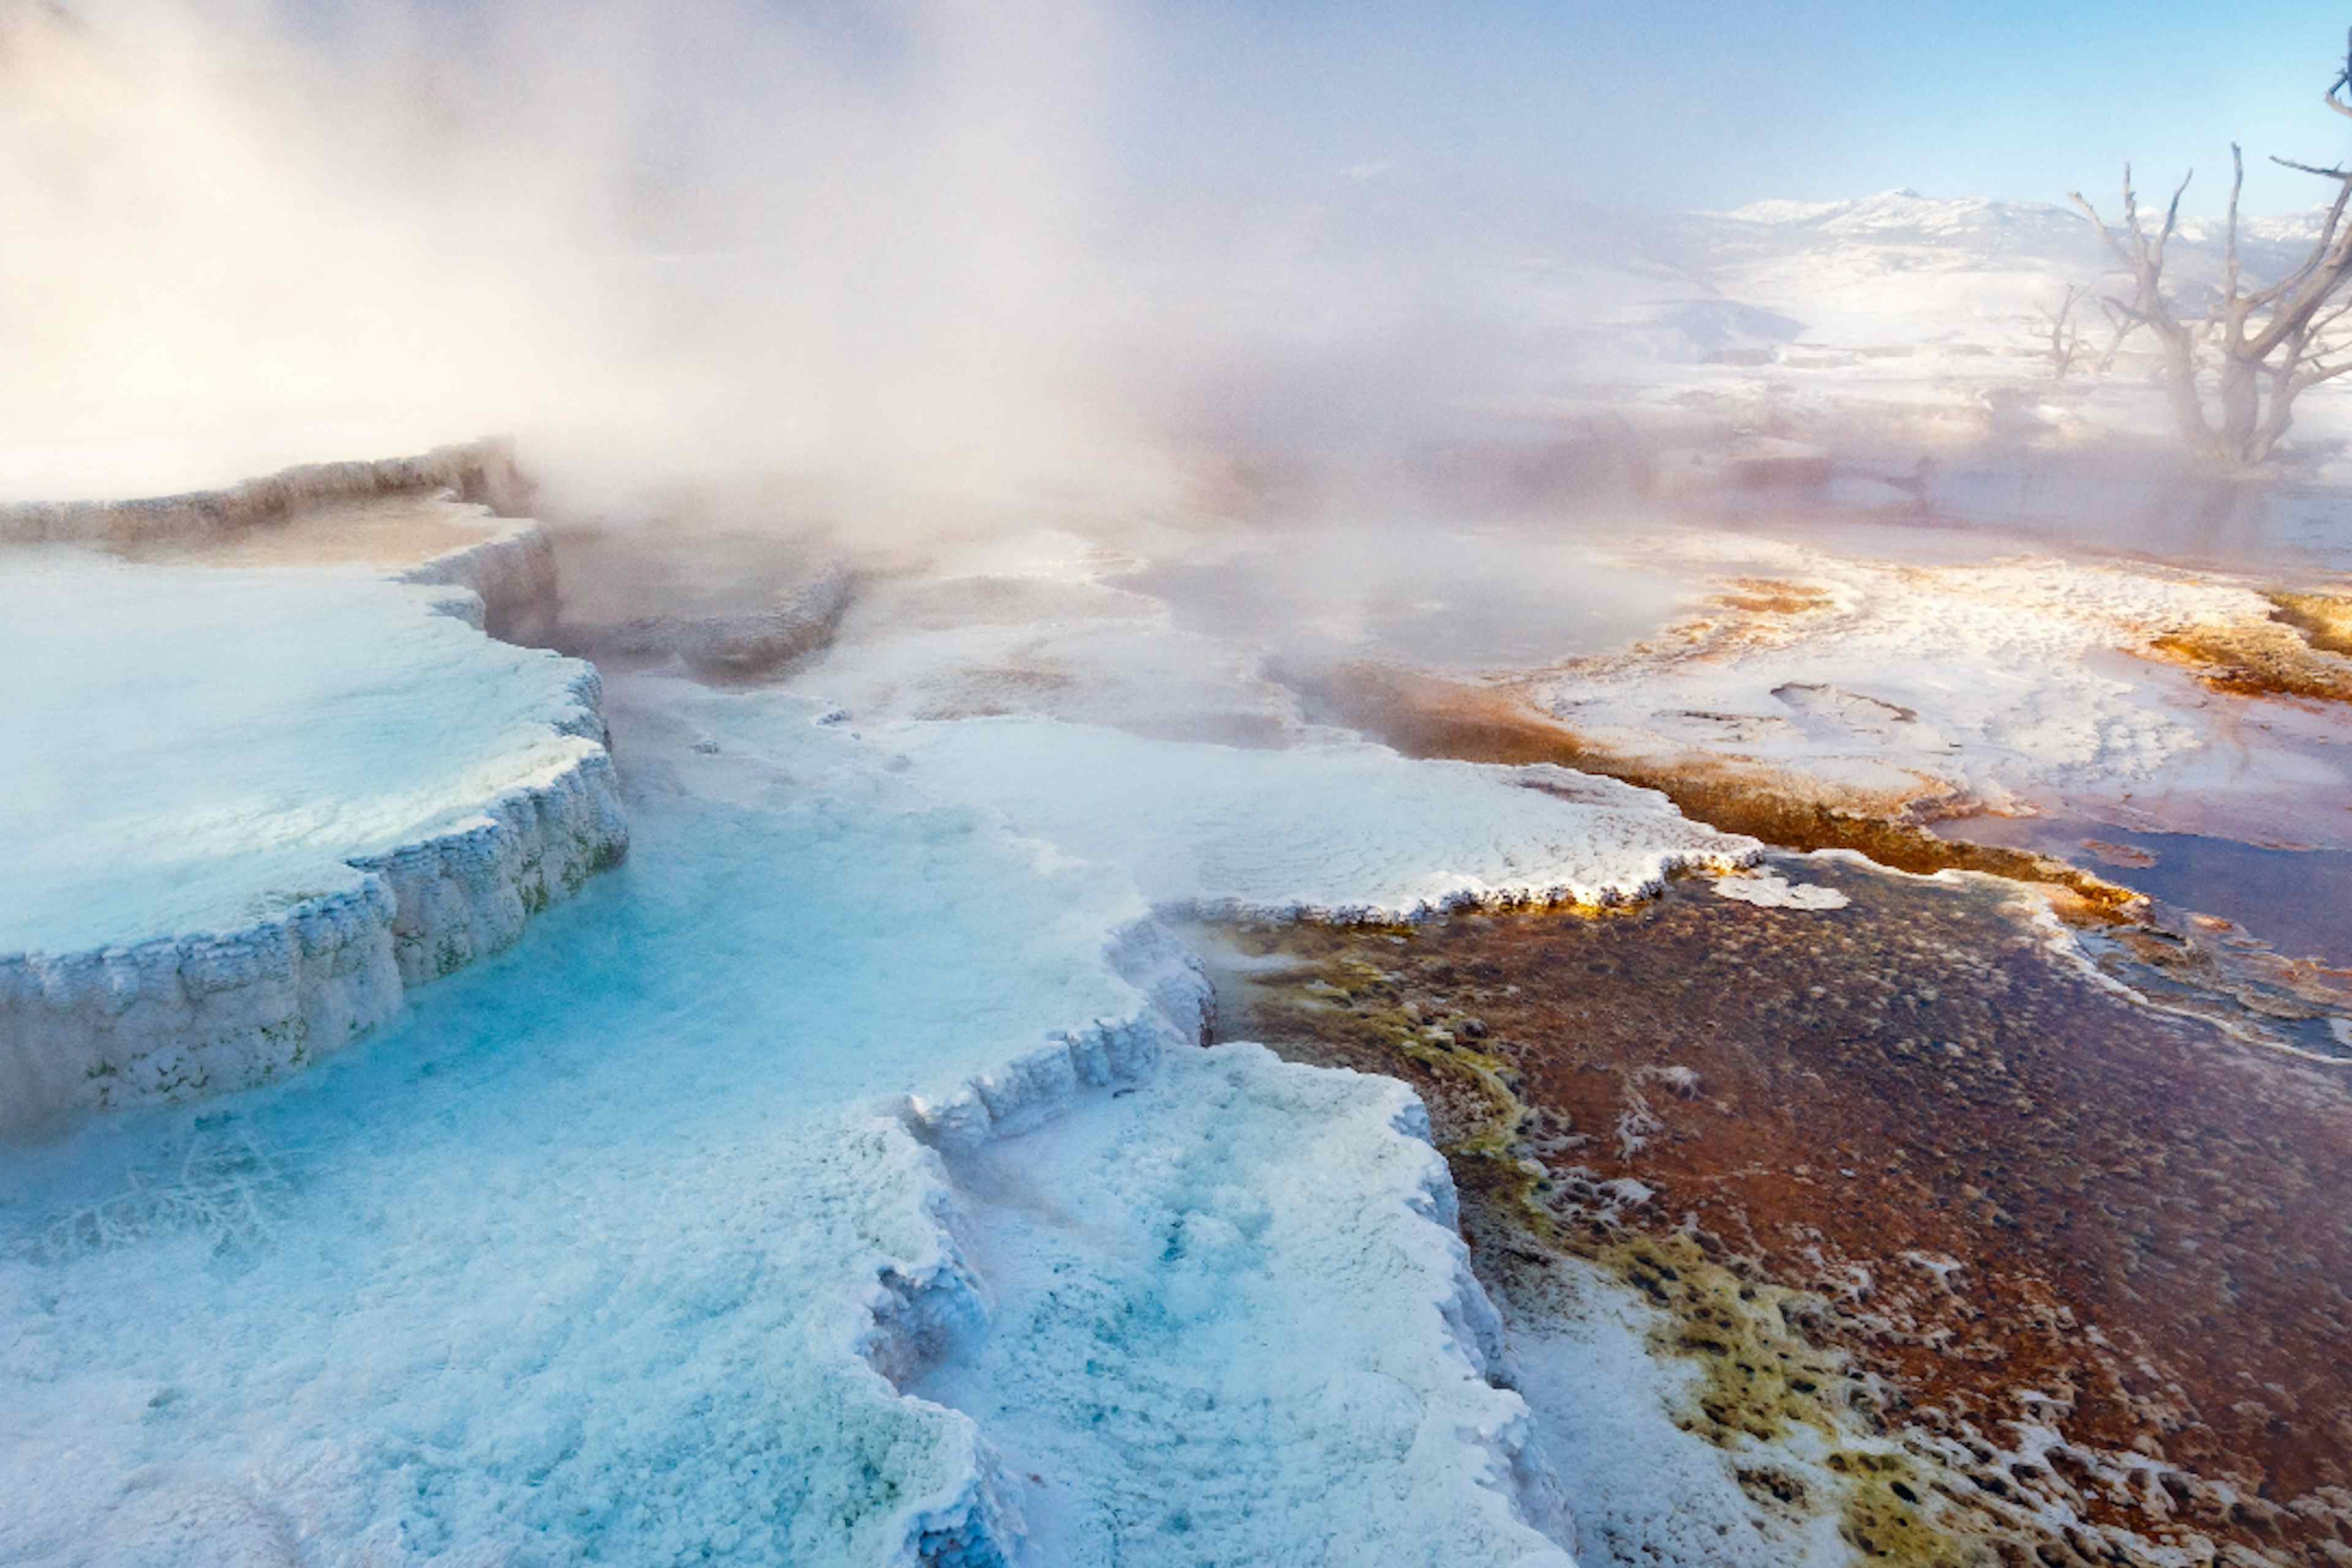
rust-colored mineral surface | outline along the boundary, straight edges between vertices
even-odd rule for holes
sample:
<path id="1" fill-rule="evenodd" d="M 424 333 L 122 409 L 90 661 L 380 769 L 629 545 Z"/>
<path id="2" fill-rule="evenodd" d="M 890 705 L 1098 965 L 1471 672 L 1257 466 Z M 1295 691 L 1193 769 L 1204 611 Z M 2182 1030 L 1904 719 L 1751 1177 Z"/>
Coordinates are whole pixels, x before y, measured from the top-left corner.
<path id="1" fill-rule="evenodd" d="M 1920 814 L 1918 802 L 1835 795 L 1781 773 L 1720 758 L 1695 754 L 1671 763 L 1634 756 L 1600 746 L 1545 716 L 1511 688 L 1475 686 L 1377 665 L 1354 663 L 1292 676 L 1313 714 L 1357 730 L 1409 755 L 1512 764 L 1549 763 L 1658 790 L 1693 819 L 1793 850 L 1849 849 L 1889 868 L 1924 874 L 1950 869 L 1974 870 L 2059 889 L 2061 913 L 2085 921 L 2113 921 L 2135 910 L 2141 901 L 2130 891 L 2046 855 L 1938 837 L 1912 817 Z"/>
<path id="2" fill-rule="evenodd" d="M 1927 881 L 1811 859 L 1779 869 L 1847 895 L 1841 910 L 1754 909 L 1689 880 L 1631 911 L 1467 914 L 1416 927 L 1228 926 L 1205 934 L 1225 955 L 1223 1033 L 1260 1039 L 1297 1058 L 1398 1074 L 1423 1091 L 1465 1198 L 1465 1219 L 1488 1279 L 1524 1312 L 1544 1310 L 1520 1265 L 1562 1252 L 1599 1263 L 1660 1309 L 1656 1350 L 1703 1370 L 1685 1427 L 1738 1454 L 1742 1484 L 1770 1505 L 1832 1508 L 1859 1556 L 1927 1563 L 2352 1562 L 2352 1065 L 2303 1059 L 2137 1004 L 2058 952 L 2016 888 L 1985 877 Z M 1829 1497 L 1756 1457 L 1797 1432 L 1828 1452 Z"/>

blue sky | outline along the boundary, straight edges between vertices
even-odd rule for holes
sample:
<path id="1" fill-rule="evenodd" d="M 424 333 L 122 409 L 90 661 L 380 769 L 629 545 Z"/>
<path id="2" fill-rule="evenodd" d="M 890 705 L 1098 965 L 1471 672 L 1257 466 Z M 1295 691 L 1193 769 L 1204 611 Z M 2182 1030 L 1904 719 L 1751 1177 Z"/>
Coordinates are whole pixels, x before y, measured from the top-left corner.
<path id="1" fill-rule="evenodd" d="M 2192 209 L 2218 210 L 2226 198 L 2229 142 L 2247 146 L 2249 206 L 2271 212 L 2312 205 L 2326 186 L 2269 166 L 2270 152 L 2319 163 L 2352 154 L 2352 121 L 2328 114 L 2317 101 L 2341 56 L 2352 8 L 2294 0 L 2194 5 L 2174 0 L 1877 4 L 1839 0 L 1764 6 L 1676 0 L 1605 4 L 1479 0 L 1437 5 L 1377 0 L 1150 0 L 1129 77 L 1135 155 L 1175 171 L 1293 178 L 1380 163 L 1507 196 L 1564 196 L 1665 206 L 1727 206 L 1766 196 L 1831 198 L 1909 184 L 1928 193 L 2062 201 L 2070 186 L 2108 194 L 2129 156 L 2149 187 L 2198 169 Z"/>

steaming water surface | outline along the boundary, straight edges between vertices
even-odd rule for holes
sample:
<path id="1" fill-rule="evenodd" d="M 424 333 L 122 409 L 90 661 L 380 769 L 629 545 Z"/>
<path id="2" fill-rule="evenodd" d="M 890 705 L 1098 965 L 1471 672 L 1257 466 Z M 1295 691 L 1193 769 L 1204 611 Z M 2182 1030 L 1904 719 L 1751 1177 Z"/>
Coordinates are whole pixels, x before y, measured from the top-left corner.
<path id="1" fill-rule="evenodd" d="M 2130 473 L 2090 463 L 2063 464 L 2029 461 L 1961 467 L 1928 486 L 1935 509 L 1951 521 L 2023 533 L 2052 544 L 2236 570 L 2352 570 L 2352 504 L 2340 488 L 2196 477 L 2167 472 L 2161 463 Z"/>
<path id="2" fill-rule="evenodd" d="M 2180 472 L 2159 457 L 2126 469 L 2112 458 L 2048 458 L 2028 454 L 1949 465 L 1903 489 L 1883 483 L 1886 465 L 1842 468 L 1823 494 L 1782 489 L 1726 494 L 1709 508 L 1729 526 L 1855 554 L 1928 564 L 1973 563 L 2005 554 L 2053 552 L 2077 557 L 2152 560 L 2189 568 L 2289 576 L 2352 572 L 2352 501 L 2341 487 L 2219 479 Z"/>
<path id="3" fill-rule="evenodd" d="M 106 1542 L 111 1562 L 181 1562 L 159 1544 L 200 1500 L 251 1493 L 324 1542 L 407 1563 L 461 1547 L 518 1562 L 887 1561 L 895 1513 L 957 1483 L 956 1425 L 944 1412 L 898 1402 L 852 1350 L 877 1270 L 919 1262 L 929 1229 L 921 1152 L 873 1120 L 867 1100 L 970 1071 L 1075 1018 L 1122 1016 L 1133 995 L 1089 957 L 1084 932 L 1122 914 L 1120 889 L 1073 873 L 1045 878 L 968 815 L 828 798 L 751 773 L 740 805 L 658 790 L 635 797 L 633 858 L 544 918 L 515 951 L 432 988 L 402 1023 L 279 1090 L 121 1121 L 48 1149 L 0 1151 L 0 1382 L 9 1391 L 0 1460 L 19 1496 L 0 1509 L 0 1561 L 79 1561 L 65 1542 Z M 789 707 L 757 716 L 788 741 L 807 715 Z"/>
<path id="4" fill-rule="evenodd" d="M 1285 653 L 1388 659 L 1452 672 L 1538 666 L 1634 641 L 1664 625 L 1692 594 L 1692 584 L 1611 560 L 1599 538 L 1564 524 L 1532 521 L 1494 526 L 1391 523 L 1323 526 L 1259 534 L 1204 558 L 1160 560 L 1118 580 L 1121 585 L 1168 602 L 1181 627 L 1199 634 L 1273 645 Z"/>

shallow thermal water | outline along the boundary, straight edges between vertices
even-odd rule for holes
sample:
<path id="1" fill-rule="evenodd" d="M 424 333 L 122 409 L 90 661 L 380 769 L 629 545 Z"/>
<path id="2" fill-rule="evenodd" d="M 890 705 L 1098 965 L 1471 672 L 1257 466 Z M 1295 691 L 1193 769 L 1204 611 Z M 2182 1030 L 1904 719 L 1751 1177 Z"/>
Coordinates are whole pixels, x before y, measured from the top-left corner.
<path id="1" fill-rule="evenodd" d="M 890 1562 L 910 1510 L 951 1500 L 968 1465 L 969 1435 L 946 1410 L 903 1402 L 854 1352 L 881 1270 L 919 1271 L 940 1251 L 928 1154 L 871 1107 L 891 1091 L 932 1086 L 1008 1058 L 1070 1023 L 1132 1013 L 1137 997 L 1098 961 L 1105 929 L 1135 912 L 1130 893 L 1074 869 L 1055 875 L 968 813 L 858 795 L 854 769 L 823 795 L 799 790 L 774 763 L 737 768 L 733 794 L 638 792 L 633 859 L 544 919 L 515 950 L 431 990 L 402 1024 L 280 1090 L 92 1129 L 58 1148 L 6 1155 L 0 1216 L 0 1377 L 14 1392 L 0 1557 L 13 1562 L 173 1561 L 179 1521 L 249 1491 L 274 1530 L 341 1553 L 372 1546 L 391 1560 L 625 1561 Z M 769 721 L 807 730 L 805 711 L 786 704 Z"/>
<path id="2" fill-rule="evenodd" d="M 2210 836 L 2131 831 L 2078 820 L 1981 817 L 1940 825 L 1944 835 L 1982 843 L 2026 848 L 2060 857 L 2179 909 L 2230 920 L 2288 956 L 2315 958 L 2336 967 L 2352 967 L 2352 850 L 2271 848 Z"/>
<path id="3" fill-rule="evenodd" d="M 386 584 L 373 571 L 216 570 L 192 566 L 137 566 L 62 547 L 0 552 L 0 668 L 9 672 L 5 732 L 0 732 L 0 952 L 60 952 L 154 935 L 236 929 L 300 900 L 357 885 L 349 858 L 417 841 L 475 813 L 500 791 L 593 752 L 593 718 L 575 691 L 586 667 L 543 651 L 494 642 L 445 607 L 452 590 Z"/>
<path id="4" fill-rule="evenodd" d="M 1663 626 L 1689 597 L 1691 584 L 1614 562 L 1566 524 L 1411 525 L 1370 521 L 1345 526 L 1307 527 L 1255 534 L 1211 557 L 1161 559 L 1114 582 L 1169 603 L 1180 627 L 1204 635 L 1257 642 L 1294 655 L 1383 658 L 1444 671 L 1531 667 L 1634 641 Z"/>
<path id="5" fill-rule="evenodd" d="M 2352 573 L 2352 503 L 2341 488 L 2279 483 L 2269 486 L 2199 478 L 2153 459 L 2135 465 L 2111 457 L 2026 452 L 1997 461 L 1953 462 L 1919 475 L 1895 472 L 1888 465 L 1843 467 L 1823 492 L 1769 489 L 1715 498 L 1706 510 L 1727 527 L 1859 555 L 1927 564 L 1968 563 L 2004 555 L 2053 551 L 2082 558 L 2125 558 L 2227 572 L 2293 575 Z"/>
<path id="6" fill-rule="evenodd" d="M 2026 533 L 2052 543 L 2227 569 L 2352 571 L 2352 505 L 2339 488 L 2283 484 L 2269 487 L 2161 473 L 2119 471 L 2115 466 L 2026 456 L 2011 462 L 1956 468 L 1934 478 L 1928 488 L 1937 511 L 1965 523 Z"/>
<path id="7" fill-rule="evenodd" d="M 1559 1563 L 1557 1503 L 1519 1398 L 1486 1382 L 1500 1335 L 1450 1224 L 1451 1189 L 1409 1098 L 1386 1082 L 1305 1072 L 1244 1047 L 1149 1057 L 1181 1035 L 1154 1002 L 1190 972 L 1146 942 L 1148 997 L 1128 952 L 1146 905 L 1119 867 L 1074 858 L 929 785 L 921 766 L 774 692 L 724 697 L 674 679 L 618 682 L 611 712 L 634 816 L 631 859 L 537 921 L 513 950 L 422 992 L 404 1020 L 279 1088 L 93 1125 L 51 1146 L 0 1152 L 0 1560 L 15 1563 L 990 1563 L 1032 1510 L 1044 1563 L 1171 1563 L 1229 1560 Z M 1129 1517 L 1132 1499 L 1188 1489 L 1213 1437 L 1222 1481 L 1194 1506 Z M 1091 1030 L 1141 1083 L 1118 1095 L 1061 1042 Z M 927 1106 L 948 1159 L 913 1136 L 905 1113 Z"/>

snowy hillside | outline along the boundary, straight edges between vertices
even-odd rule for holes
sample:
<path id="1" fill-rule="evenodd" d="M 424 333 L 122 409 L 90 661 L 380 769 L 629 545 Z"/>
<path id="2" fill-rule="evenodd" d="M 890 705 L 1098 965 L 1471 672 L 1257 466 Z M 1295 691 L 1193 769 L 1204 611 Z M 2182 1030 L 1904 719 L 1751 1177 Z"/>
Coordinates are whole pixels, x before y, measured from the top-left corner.
<path id="1" fill-rule="evenodd" d="M 1615 326 L 1616 348 L 1633 357 L 1688 363 L 1792 363 L 1803 370 L 1809 351 L 1962 353 L 1982 358 L 2029 360 L 2042 351 L 2037 322 L 2071 284 L 2118 295 L 2127 282 L 2085 218 L 2069 204 L 1927 195 L 1908 188 L 1837 201 L 1763 200 L 1725 213 L 1693 213 L 1636 221 L 1589 216 L 1617 237 L 1613 252 L 1598 257 L 1581 235 L 1567 247 L 1576 258 L 1527 263 L 1548 321 L 1580 314 L 1588 324 Z M 2240 242 L 2250 276 L 2280 276 L 2301 258 L 2318 226 L 2316 212 L 2244 219 Z M 2170 247 L 2168 276 L 2193 297 L 2219 279 L 2225 228 L 2218 218 L 2185 215 Z M 2121 222 L 2117 194 L 2100 184 L 2087 193 L 2111 224 Z M 2086 336 L 2102 330 L 2098 311 L 2085 307 Z"/>

